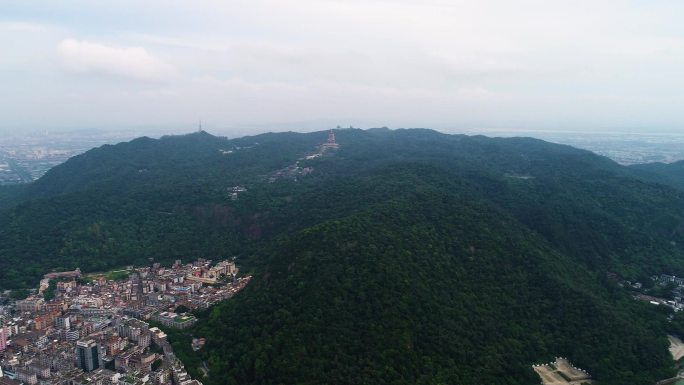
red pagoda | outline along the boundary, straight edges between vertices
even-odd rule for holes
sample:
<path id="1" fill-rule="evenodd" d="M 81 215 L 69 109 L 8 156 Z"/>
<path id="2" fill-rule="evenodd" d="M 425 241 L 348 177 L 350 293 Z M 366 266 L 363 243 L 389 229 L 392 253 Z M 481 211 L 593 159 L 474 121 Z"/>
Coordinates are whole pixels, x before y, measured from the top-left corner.
<path id="1" fill-rule="evenodd" d="M 321 146 L 324 148 L 335 148 L 335 149 L 339 147 L 339 143 L 338 145 L 335 140 L 335 136 L 333 130 L 331 129 L 328 135 L 328 138 L 326 142 Z"/>

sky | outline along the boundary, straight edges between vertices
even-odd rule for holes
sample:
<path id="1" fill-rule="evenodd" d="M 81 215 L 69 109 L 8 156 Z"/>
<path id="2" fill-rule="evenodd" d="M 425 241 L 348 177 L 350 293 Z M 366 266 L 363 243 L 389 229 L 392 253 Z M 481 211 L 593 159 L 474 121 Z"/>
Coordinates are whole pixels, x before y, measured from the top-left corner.
<path id="1" fill-rule="evenodd" d="M 449 131 L 498 130 L 684 132 L 684 23 L 684 2 L 676 0 L 391 0 L 246 0 L 242 1 L 110 0 L 1 0 L 0 5 L 0 131 L 16 132 L 37 130 L 124 129 L 129 128 L 186 132 L 196 129 L 200 118 L 208 131 L 237 135 L 266 131 L 325 129 L 335 125 L 362 127 L 428 127 Z"/>

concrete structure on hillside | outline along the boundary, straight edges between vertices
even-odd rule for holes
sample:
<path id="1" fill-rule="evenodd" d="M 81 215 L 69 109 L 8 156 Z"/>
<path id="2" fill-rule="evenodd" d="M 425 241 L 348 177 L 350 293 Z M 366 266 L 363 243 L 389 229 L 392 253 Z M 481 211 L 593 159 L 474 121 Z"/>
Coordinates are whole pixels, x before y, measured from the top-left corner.
<path id="1" fill-rule="evenodd" d="M 189 327 L 193 325 L 197 322 L 197 318 L 193 315 L 189 313 L 178 314 L 171 312 L 160 312 L 152 315 L 151 319 L 156 322 L 160 323 L 164 326 L 171 327 L 179 329 L 184 329 Z"/>
<path id="2" fill-rule="evenodd" d="M 73 271 L 59 272 L 54 272 L 48 273 L 44 275 L 44 278 L 48 279 L 59 278 L 76 278 L 80 277 L 81 273 L 81 272 L 80 268 L 77 268 L 77 269 Z"/>

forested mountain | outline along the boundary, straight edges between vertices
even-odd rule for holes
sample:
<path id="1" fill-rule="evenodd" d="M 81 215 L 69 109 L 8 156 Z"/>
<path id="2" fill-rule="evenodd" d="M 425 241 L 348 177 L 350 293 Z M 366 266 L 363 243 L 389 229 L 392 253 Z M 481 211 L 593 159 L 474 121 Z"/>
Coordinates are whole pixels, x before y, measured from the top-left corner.
<path id="1" fill-rule="evenodd" d="M 639 171 L 641 175 L 648 180 L 654 181 L 675 187 L 684 190 L 684 160 L 680 160 L 680 161 L 668 164 L 658 162 L 634 165 L 630 166 L 633 169 Z"/>
<path id="2" fill-rule="evenodd" d="M 628 298 L 605 274 L 610 271 L 632 280 L 664 272 L 684 275 L 684 192 L 662 184 L 645 181 L 645 171 L 621 166 L 593 153 L 529 138 L 495 138 L 448 135 L 429 130 L 335 130 L 339 147 L 314 157 L 327 132 L 267 134 L 230 140 L 199 133 L 156 140 L 147 138 L 94 149 L 55 168 L 30 186 L 0 194 L 0 287 L 33 286 L 48 268 L 102 269 L 132 263 L 234 255 L 256 275 L 248 287 L 235 298 L 214 308 L 192 332 L 208 338 L 207 348 L 189 359 L 206 360 L 211 370 L 207 383 L 312 384 L 330 383 L 457 384 L 538 384 L 530 365 L 558 354 L 568 357 L 606 384 L 646 384 L 670 376 L 672 363 L 667 351 L 665 316 Z M 247 189 L 232 196 L 235 185 Z M 190 345 L 177 341 L 179 352 Z"/>
<path id="3" fill-rule="evenodd" d="M 23 184 L 19 184 L 17 185 L 0 185 L 0 210 L 3 208 L 9 207 L 16 203 L 20 201 L 23 190 L 28 186 Z"/>
<path id="4" fill-rule="evenodd" d="M 193 333 L 208 338 L 209 344 L 199 358 L 210 363 L 213 373 L 222 373 L 206 380 L 209 384 L 275 383 L 298 384 L 377 383 L 410 384 L 537 384 L 538 380 L 529 363 L 550 361 L 555 355 L 566 355 L 608 384 L 646 384 L 669 375 L 670 360 L 662 320 L 627 299 L 618 299 L 588 271 L 554 250 L 536 234 L 505 213 L 463 192 L 457 184 L 445 183 L 437 189 L 433 184 L 449 176 L 421 168 L 406 167 L 390 175 L 411 181 L 400 196 L 345 218 L 314 226 L 273 247 L 261 276 L 234 300 L 219 305 Z"/>

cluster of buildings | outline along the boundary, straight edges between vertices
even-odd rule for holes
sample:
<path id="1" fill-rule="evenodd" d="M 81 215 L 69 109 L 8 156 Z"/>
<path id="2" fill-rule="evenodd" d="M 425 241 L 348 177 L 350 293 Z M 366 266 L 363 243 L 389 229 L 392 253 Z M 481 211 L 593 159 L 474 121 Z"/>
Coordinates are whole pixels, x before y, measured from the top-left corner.
<path id="1" fill-rule="evenodd" d="M 46 301 L 40 294 L 21 300 L 10 302 L 0 307 L 0 385 L 79 385 L 84 384 L 107 385 L 138 385 L 149 384 L 202 385 L 199 381 L 191 379 L 182 363 L 176 358 L 164 332 L 156 324 L 163 328 L 188 328 L 198 320 L 188 311 L 208 307 L 235 294 L 247 284 L 251 277 L 237 277 L 238 269 L 232 261 L 223 261 L 213 265 L 209 260 L 200 259 L 192 263 L 183 265 L 178 261 L 170 268 L 154 264 L 149 267 L 130 269 L 128 278 L 118 281 L 108 280 L 103 276 L 88 283 L 75 279 L 80 271 L 67 274 L 51 274 L 49 279 L 56 280 L 54 297 Z M 193 341 L 194 350 L 198 341 Z"/>
<path id="2" fill-rule="evenodd" d="M 664 304 L 671 307 L 676 311 L 684 310 L 684 294 L 681 292 L 684 288 L 684 278 L 678 277 L 671 275 L 661 274 L 658 278 L 658 282 L 662 284 L 674 284 L 675 286 L 672 292 L 672 300 L 668 300 L 664 301 Z"/>
<path id="3" fill-rule="evenodd" d="M 191 271 L 187 278 L 190 281 L 196 281 L 213 284 L 220 280 L 224 280 L 230 277 L 231 280 L 236 277 L 238 270 L 236 266 L 233 262 L 226 261 L 222 261 L 213 266 L 205 261 L 199 259 L 197 264 L 193 266 Z M 198 263 L 202 261 L 205 263 Z"/>
<path id="4" fill-rule="evenodd" d="M 642 292 L 638 292 L 644 287 L 638 282 L 630 285 L 629 281 L 625 281 L 632 289 L 637 289 L 637 294 L 633 297 L 636 299 L 648 302 L 654 305 L 663 305 L 671 308 L 676 312 L 684 309 L 684 296 L 682 292 L 684 288 L 684 278 L 680 278 L 672 275 L 662 274 L 659 276 L 652 276 L 651 279 L 658 285 L 662 287 L 667 287 L 667 285 L 675 285 L 670 294 L 666 295 L 660 290 L 660 294 L 655 294 L 673 298 L 672 299 L 662 298 L 651 295 L 651 290 L 646 290 Z"/>
<path id="5" fill-rule="evenodd" d="M 672 283 L 676 285 L 677 287 L 681 287 L 684 286 L 684 278 L 674 276 L 674 275 L 661 274 L 658 278 L 658 281 L 662 283 Z"/>

